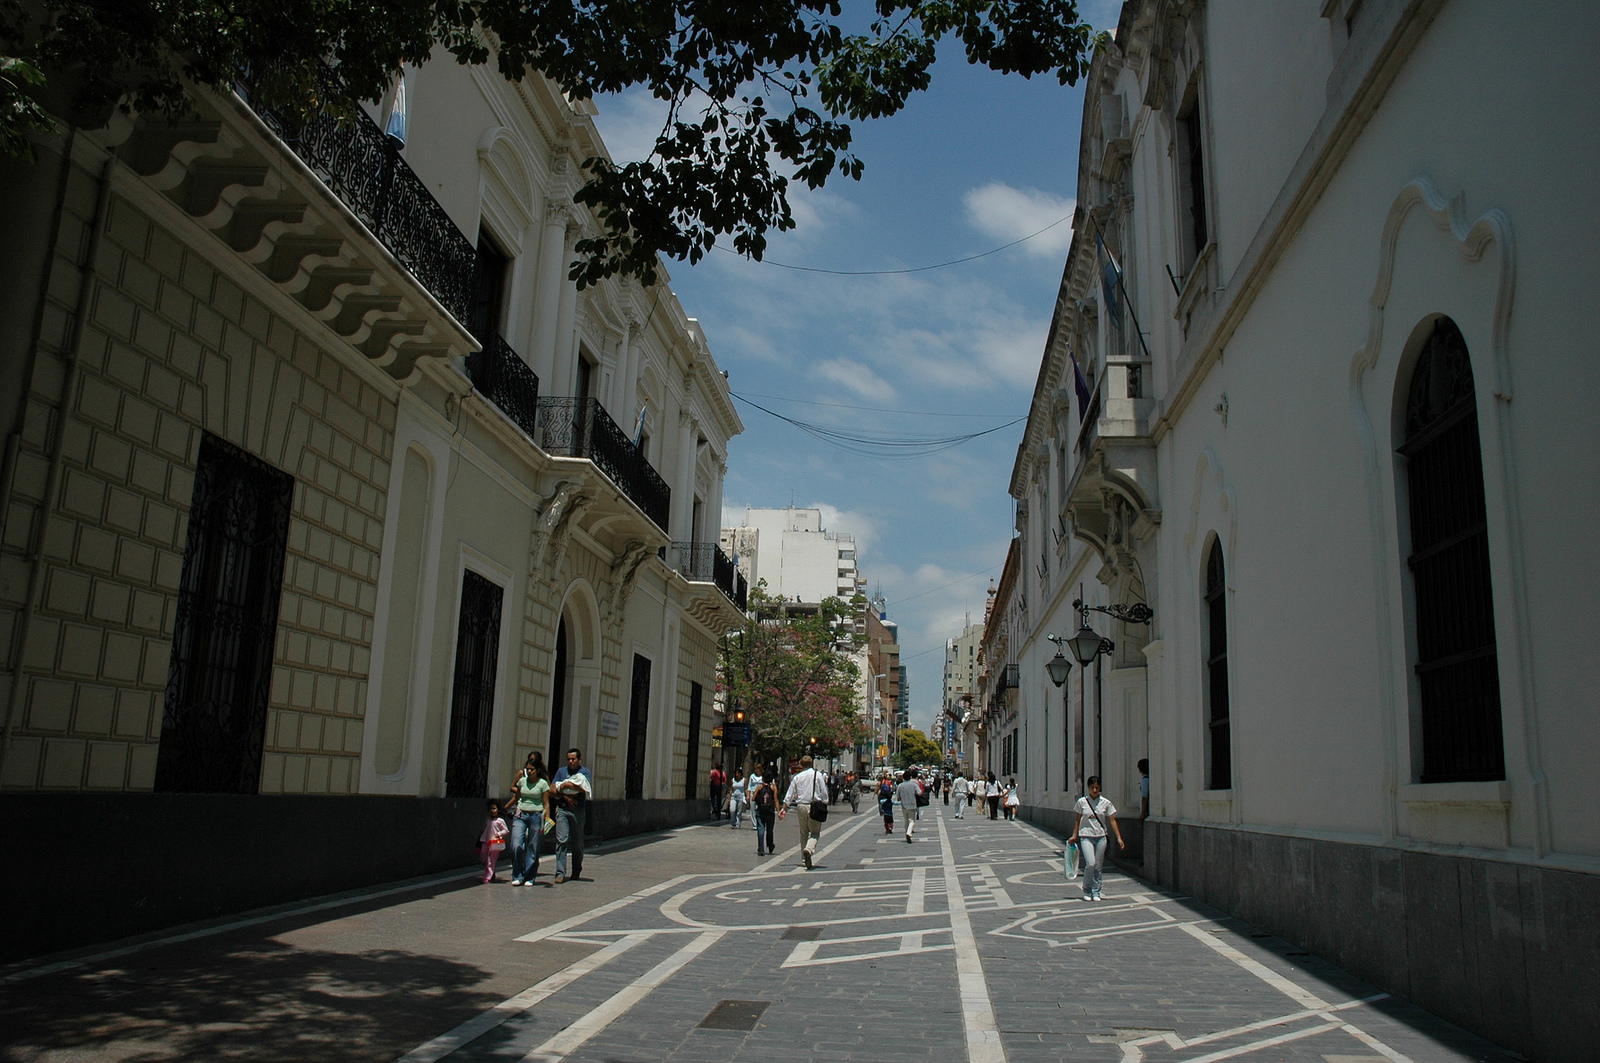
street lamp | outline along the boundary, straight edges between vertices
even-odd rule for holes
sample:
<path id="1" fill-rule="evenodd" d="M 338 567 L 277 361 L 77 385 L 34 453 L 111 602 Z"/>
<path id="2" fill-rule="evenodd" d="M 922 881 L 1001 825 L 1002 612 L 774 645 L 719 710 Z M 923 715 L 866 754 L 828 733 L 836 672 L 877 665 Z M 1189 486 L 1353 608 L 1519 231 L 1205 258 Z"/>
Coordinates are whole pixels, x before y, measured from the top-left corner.
<path id="1" fill-rule="evenodd" d="M 1114 653 L 1114 642 L 1102 637 L 1088 625 L 1090 611 L 1100 612 L 1126 623 L 1149 623 L 1153 618 L 1153 610 L 1143 602 L 1131 605 L 1089 606 L 1079 599 L 1073 602 L 1073 607 L 1080 612 L 1080 628 L 1070 641 L 1073 653 L 1084 671 L 1092 660 L 1095 665 L 1097 694 L 1096 699 L 1096 758 L 1094 774 L 1099 775 L 1102 770 L 1103 744 L 1102 719 L 1103 692 L 1101 656 Z M 1086 749 L 1083 754 L 1086 761 Z"/>

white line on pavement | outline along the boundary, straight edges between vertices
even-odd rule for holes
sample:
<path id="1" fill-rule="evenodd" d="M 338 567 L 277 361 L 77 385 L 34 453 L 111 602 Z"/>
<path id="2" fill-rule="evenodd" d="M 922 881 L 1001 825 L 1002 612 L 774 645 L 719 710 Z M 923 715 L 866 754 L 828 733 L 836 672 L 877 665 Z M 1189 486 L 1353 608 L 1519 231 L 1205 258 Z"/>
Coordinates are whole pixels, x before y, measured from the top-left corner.
<path id="1" fill-rule="evenodd" d="M 1244 955 L 1232 946 L 1218 939 L 1215 935 L 1192 924 L 1180 924 L 1183 931 L 1243 969 L 1275 988 L 1306 1008 L 1320 1010 L 1328 1008 L 1328 1003 L 1292 981 Z"/>
<path id="2" fill-rule="evenodd" d="M 697 875 L 681 875 L 648 887 L 599 907 L 532 931 L 515 939 L 521 942 L 535 942 L 562 932 L 688 881 Z"/>
<path id="3" fill-rule="evenodd" d="M 433 1063 L 509 1020 L 532 1008 L 559 990 L 600 968 L 650 938 L 650 933 L 633 933 L 586 957 L 573 963 L 531 987 L 420 1046 L 398 1059 L 395 1063 Z"/>
<path id="4" fill-rule="evenodd" d="M 927 881 L 927 868 L 918 867 L 913 870 L 907 896 L 906 915 L 911 916 L 925 914 L 925 894 Z"/>
<path id="5" fill-rule="evenodd" d="M 936 822 L 942 850 L 949 854 L 944 866 L 949 915 L 956 957 L 956 964 L 967 1050 L 968 1063 L 1006 1063 L 1006 1057 L 984 974 L 984 965 L 977 948 L 944 819 L 940 817 Z"/>
<path id="6" fill-rule="evenodd" d="M 645 998 L 664 981 L 706 951 L 723 936 L 723 931 L 707 931 L 582 1017 L 523 1057 L 523 1063 L 555 1063 L 580 1047 Z"/>

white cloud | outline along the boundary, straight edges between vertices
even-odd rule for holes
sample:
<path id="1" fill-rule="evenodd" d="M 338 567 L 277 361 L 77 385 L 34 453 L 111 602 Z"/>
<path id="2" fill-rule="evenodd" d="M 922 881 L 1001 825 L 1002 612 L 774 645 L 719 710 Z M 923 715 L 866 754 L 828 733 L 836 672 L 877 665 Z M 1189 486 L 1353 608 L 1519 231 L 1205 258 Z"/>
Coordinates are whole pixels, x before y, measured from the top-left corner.
<path id="1" fill-rule="evenodd" d="M 896 389 L 860 362 L 847 359 L 832 359 L 812 365 L 813 374 L 846 388 L 863 398 L 881 402 L 892 402 L 896 395 Z"/>
<path id="2" fill-rule="evenodd" d="M 1069 247 L 1073 232 L 1070 222 L 1076 201 L 1034 189 L 1016 189 L 999 181 L 968 191 L 963 197 L 968 223 L 997 240 L 1010 241 L 1031 237 L 1019 249 L 1031 258 L 1062 261 Z"/>
<path id="3" fill-rule="evenodd" d="M 645 159 L 651 154 L 658 136 L 666 122 L 668 111 L 668 102 L 655 98 L 646 88 L 633 88 L 619 94 L 602 96 L 595 99 L 598 111 L 594 121 L 613 160 L 620 164 Z"/>

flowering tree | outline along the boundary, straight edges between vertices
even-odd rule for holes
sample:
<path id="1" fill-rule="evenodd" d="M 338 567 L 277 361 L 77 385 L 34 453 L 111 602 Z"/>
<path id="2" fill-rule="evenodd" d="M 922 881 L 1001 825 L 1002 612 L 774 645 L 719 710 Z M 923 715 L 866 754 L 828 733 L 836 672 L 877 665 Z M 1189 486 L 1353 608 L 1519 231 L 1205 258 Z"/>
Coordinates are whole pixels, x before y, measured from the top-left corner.
<path id="1" fill-rule="evenodd" d="M 764 582 L 750 592 L 750 619 L 742 630 L 727 641 L 723 664 L 723 680 L 729 704 L 745 708 L 753 728 L 753 748 L 764 759 L 782 757 L 793 760 L 806 753 L 823 758 L 855 747 L 869 736 L 860 712 L 859 695 L 860 671 L 850 655 L 854 647 L 853 606 L 836 597 L 825 600 L 816 613 L 797 614 L 784 609 L 782 602 L 766 594 Z"/>

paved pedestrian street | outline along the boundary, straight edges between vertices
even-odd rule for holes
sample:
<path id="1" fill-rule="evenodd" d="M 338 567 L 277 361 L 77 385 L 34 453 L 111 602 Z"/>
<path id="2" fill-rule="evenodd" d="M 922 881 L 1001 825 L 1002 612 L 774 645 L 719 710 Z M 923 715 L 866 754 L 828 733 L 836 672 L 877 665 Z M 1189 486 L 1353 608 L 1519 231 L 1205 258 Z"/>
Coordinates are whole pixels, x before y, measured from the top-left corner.
<path id="1" fill-rule="evenodd" d="M 827 821 L 812 871 L 799 866 L 794 818 L 779 823 L 779 855 L 757 859 L 753 832 L 710 823 L 595 851 L 585 865 L 586 881 L 546 889 L 467 885 L 464 874 L 234 921 L 6 973 L 0 1017 L 5 1060 L 346 1059 L 619 1063 L 830 1060 L 1017 1063 L 1043 1060 L 1413 1062 L 1505 1060 L 1513 1057 L 1284 943 L 1189 900 L 1108 870 L 1103 902 L 1086 902 L 1062 873 L 1061 842 L 1026 824 L 953 817 L 944 805 L 927 808 L 911 845 L 864 804 L 857 815 L 840 806 Z"/>

